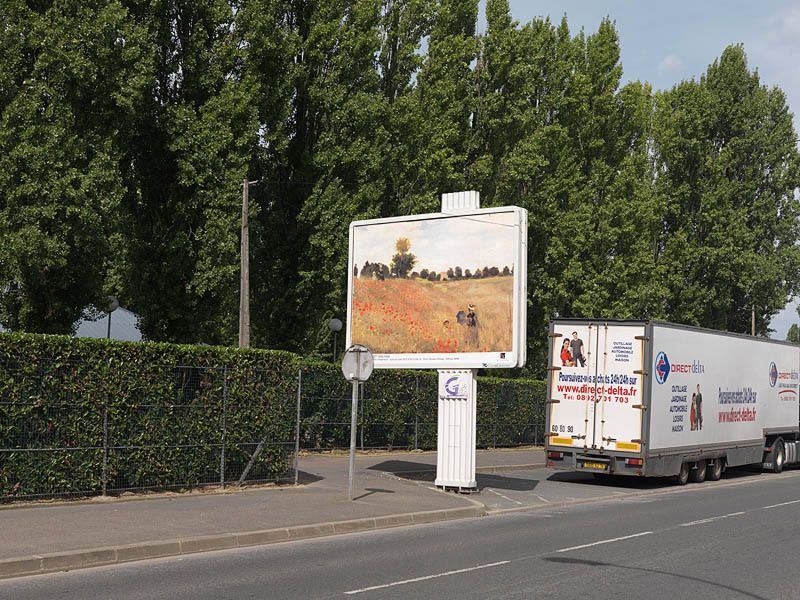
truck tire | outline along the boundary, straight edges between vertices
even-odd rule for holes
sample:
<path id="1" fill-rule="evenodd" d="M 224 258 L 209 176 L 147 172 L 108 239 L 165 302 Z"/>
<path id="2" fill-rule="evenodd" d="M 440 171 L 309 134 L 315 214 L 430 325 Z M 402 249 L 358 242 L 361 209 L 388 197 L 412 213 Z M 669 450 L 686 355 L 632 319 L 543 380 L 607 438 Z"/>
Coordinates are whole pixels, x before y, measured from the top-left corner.
<path id="1" fill-rule="evenodd" d="M 689 482 L 690 468 L 689 463 L 685 462 L 681 466 L 678 475 L 675 476 L 675 480 L 678 485 L 685 485 Z"/>
<path id="2" fill-rule="evenodd" d="M 772 473 L 782 473 L 785 463 L 785 450 L 783 441 L 779 439 L 772 445 Z"/>
<path id="3" fill-rule="evenodd" d="M 707 480 L 712 481 L 718 481 L 721 477 L 723 470 L 723 460 L 721 456 L 717 458 L 713 459 L 713 463 L 709 465 L 706 476 Z"/>
<path id="4" fill-rule="evenodd" d="M 693 483 L 702 483 L 706 480 L 707 468 L 707 460 L 701 460 L 696 462 L 694 468 L 690 472 L 690 478 Z"/>

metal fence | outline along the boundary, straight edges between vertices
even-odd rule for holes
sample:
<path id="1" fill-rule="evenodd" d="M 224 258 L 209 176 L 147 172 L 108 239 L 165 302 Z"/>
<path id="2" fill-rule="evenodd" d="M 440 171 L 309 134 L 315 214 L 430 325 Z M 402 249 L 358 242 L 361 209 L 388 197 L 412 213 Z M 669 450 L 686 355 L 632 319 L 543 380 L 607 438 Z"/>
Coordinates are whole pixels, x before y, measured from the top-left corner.
<path id="1" fill-rule="evenodd" d="M 334 369 L 303 369 L 295 373 L 280 373 L 263 369 L 189 366 L 152 366 L 143 371 L 134 368 L 104 369 L 102 375 L 85 363 L 43 361 L 35 364 L 0 364 L 0 500 L 57 496 L 110 494 L 133 490 L 158 490 L 262 482 L 297 482 L 297 456 L 301 449 L 317 450 L 349 447 L 351 390 Z M 435 374 L 407 374 L 382 372 L 362 386 L 357 437 L 361 449 L 431 449 L 436 447 L 437 386 Z M 543 414 L 528 393 L 511 384 L 479 384 L 477 444 L 482 448 L 542 443 L 544 433 Z"/>
<path id="2" fill-rule="evenodd" d="M 396 372 L 390 380 L 375 375 L 360 388 L 357 442 L 361 449 L 435 449 L 437 432 L 438 382 L 435 374 L 422 375 L 417 373 L 401 374 Z M 543 444 L 545 430 L 543 398 L 534 398 L 512 382 L 500 383 L 495 381 L 491 384 L 478 383 L 477 447 L 506 447 Z M 351 404 L 351 387 L 341 380 L 320 382 L 321 373 L 303 371 L 300 375 L 300 448 L 312 450 L 339 449 L 349 448 Z"/>
<path id="3" fill-rule="evenodd" d="M 296 390 L 274 390 L 272 373 L 256 369 L 234 373 L 225 368 L 182 366 L 163 366 L 133 373 L 121 369 L 119 377 L 99 377 L 83 363 L 44 363 L 36 365 L 0 365 L 0 497 L 19 498 L 116 493 L 131 490 L 188 488 L 216 484 L 295 481 L 297 444 Z"/>

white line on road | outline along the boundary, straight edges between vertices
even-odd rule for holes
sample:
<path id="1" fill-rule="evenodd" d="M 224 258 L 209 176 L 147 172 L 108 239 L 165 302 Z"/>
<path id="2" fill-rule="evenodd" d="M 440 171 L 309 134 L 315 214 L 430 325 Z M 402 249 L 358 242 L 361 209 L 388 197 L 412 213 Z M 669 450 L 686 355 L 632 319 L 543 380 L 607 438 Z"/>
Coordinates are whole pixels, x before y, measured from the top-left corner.
<path id="1" fill-rule="evenodd" d="M 587 544 L 555 550 L 559 553 L 591 547 L 630 539 L 652 534 L 652 531 L 646 531 L 626 536 L 609 539 Z"/>
<path id="2" fill-rule="evenodd" d="M 774 508 L 793 504 L 800 503 L 800 500 L 793 500 L 795 501 L 790 501 L 762 507 L 763 510 L 771 509 Z"/>
<path id="3" fill-rule="evenodd" d="M 508 501 L 515 503 L 519 505 L 520 505 L 524 504 L 521 502 L 508 497 L 490 488 L 486 488 L 486 490 L 495 494 Z"/>
<path id="4" fill-rule="evenodd" d="M 511 561 L 500 561 L 473 567 L 456 570 L 410 579 L 379 585 L 344 592 L 345 595 L 352 595 L 374 590 L 381 589 L 418 582 L 472 571 L 510 564 Z"/>
<path id="5" fill-rule="evenodd" d="M 679 526 L 684 527 L 692 526 L 702 524 L 713 522 L 728 518 L 745 514 L 745 512 L 736 512 L 724 515 L 717 516 L 698 520 L 686 523 L 679 524 Z"/>
<path id="6" fill-rule="evenodd" d="M 543 497 L 539 495 L 537 495 L 536 498 L 537 498 L 543 502 L 546 503 L 550 503 L 550 501 Z"/>

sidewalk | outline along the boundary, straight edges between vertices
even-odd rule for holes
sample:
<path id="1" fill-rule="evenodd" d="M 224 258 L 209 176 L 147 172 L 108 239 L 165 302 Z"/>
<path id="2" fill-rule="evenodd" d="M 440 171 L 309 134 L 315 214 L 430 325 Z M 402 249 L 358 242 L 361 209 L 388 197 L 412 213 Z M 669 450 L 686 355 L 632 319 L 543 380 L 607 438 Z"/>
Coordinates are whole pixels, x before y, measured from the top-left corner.
<path id="1" fill-rule="evenodd" d="M 485 507 L 474 497 L 441 492 L 433 486 L 436 452 L 395 452 L 357 456 L 354 502 L 346 499 L 348 462 L 346 454 L 300 456 L 301 485 L 179 494 L 167 494 L 156 497 L 98 498 L 82 502 L 0 506 L 2 541 L 0 548 L 0 578 L 213 550 L 247 546 L 404 525 L 484 515 Z M 492 472 L 541 466 L 545 461 L 541 449 L 477 451 L 477 472 Z"/>

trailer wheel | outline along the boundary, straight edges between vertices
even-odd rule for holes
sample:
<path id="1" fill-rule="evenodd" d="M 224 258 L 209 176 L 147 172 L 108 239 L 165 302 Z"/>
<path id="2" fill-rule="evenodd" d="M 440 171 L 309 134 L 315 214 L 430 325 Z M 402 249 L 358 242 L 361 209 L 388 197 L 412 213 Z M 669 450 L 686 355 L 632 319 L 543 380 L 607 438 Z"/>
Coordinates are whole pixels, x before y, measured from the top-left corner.
<path id="1" fill-rule="evenodd" d="M 690 470 L 689 463 L 685 462 L 681 466 L 678 474 L 675 478 L 677 485 L 686 485 L 689 480 Z"/>
<path id="2" fill-rule="evenodd" d="M 718 457 L 714 459 L 713 458 L 713 462 L 707 470 L 706 478 L 710 481 L 718 481 L 721 477 L 723 470 L 723 461 L 722 457 Z"/>
<path id="3" fill-rule="evenodd" d="M 704 482 L 706 478 L 707 466 L 707 460 L 700 460 L 695 463 L 695 467 L 690 471 L 690 478 L 693 483 L 700 483 Z"/>
<path id="4" fill-rule="evenodd" d="M 777 440 L 772 448 L 773 459 L 772 462 L 772 471 L 775 473 L 781 473 L 783 470 L 785 462 L 785 448 L 782 440 Z"/>

